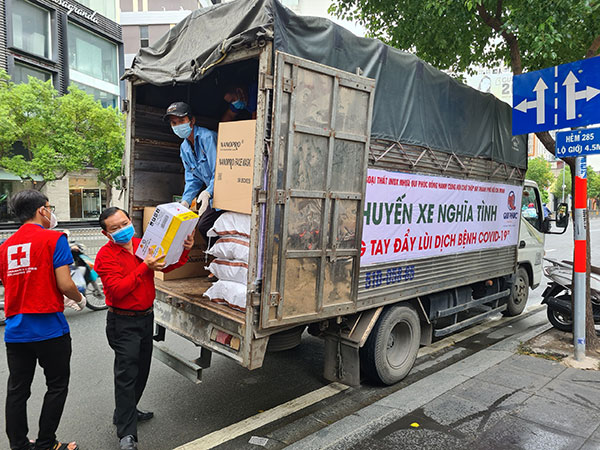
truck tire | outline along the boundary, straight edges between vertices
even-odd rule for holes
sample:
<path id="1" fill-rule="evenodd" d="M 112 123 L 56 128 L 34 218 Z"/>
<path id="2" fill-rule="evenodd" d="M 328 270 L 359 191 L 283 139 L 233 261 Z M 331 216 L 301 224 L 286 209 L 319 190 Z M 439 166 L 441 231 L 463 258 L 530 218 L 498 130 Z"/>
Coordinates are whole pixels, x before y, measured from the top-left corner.
<path id="1" fill-rule="evenodd" d="M 288 350 L 292 349 L 300 345 L 301 341 L 301 337 L 306 326 L 299 326 L 287 330 L 276 333 L 270 336 L 269 341 L 267 347 L 267 352 L 276 352 Z"/>
<path id="2" fill-rule="evenodd" d="M 419 317 L 413 306 L 406 304 L 388 307 L 384 310 L 360 352 L 361 369 L 367 378 L 376 383 L 390 385 L 401 380 L 412 370 L 420 345 L 421 330 Z"/>
<path id="3" fill-rule="evenodd" d="M 527 272 L 523 267 L 519 267 L 517 271 L 515 281 L 512 287 L 510 295 L 507 300 L 507 309 L 502 313 L 506 316 L 516 316 L 522 313 L 527 303 L 529 292 L 529 277 Z"/>

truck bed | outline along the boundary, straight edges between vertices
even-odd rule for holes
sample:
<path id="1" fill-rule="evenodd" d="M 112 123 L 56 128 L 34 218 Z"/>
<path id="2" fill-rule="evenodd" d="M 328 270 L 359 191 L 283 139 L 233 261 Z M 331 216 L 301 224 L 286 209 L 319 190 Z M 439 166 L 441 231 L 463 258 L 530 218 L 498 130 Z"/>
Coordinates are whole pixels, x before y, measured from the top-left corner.
<path id="1" fill-rule="evenodd" d="M 212 302 L 202 294 L 214 283 L 208 281 L 207 277 L 190 278 L 164 281 L 155 278 L 155 284 L 157 291 L 161 291 L 168 296 L 187 302 L 192 303 L 236 322 L 242 325 L 245 323 L 245 314 L 223 305 Z"/>

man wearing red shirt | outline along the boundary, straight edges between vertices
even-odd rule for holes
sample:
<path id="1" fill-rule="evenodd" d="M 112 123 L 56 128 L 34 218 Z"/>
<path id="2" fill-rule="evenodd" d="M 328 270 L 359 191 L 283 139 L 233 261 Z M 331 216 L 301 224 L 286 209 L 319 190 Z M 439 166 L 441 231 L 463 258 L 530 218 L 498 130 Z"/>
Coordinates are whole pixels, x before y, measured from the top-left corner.
<path id="1" fill-rule="evenodd" d="M 189 251 L 194 244 L 193 235 L 188 236 L 184 243 L 184 250 L 178 262 L 165 270 L 164 255 L 153 258 L 150 254 L 142 261 L 135 253 L 141 240 L 133 236 L 134 229 L 129 216 L 123 209 L 111 207 L 101 213 L 99 220 L 104 234 L 110 241 L 98 251 L 94 267 L 102 281 L 108 309 L 106 331 L 109 344 L 115 353 L 114 372 L 115 394 L 115 409 L 113 421 L 117 428 L 120 449 L 125 450 L 137 449 L 137 421 L 153 418 L 153 413 L 138 410 L 137 405 L 142 395 L 148 378 L 151 361 L 153 328 L 153 304 L 155 297 L 154 270 L 162 270 L 167 272 L 181 266 L 187 262 Z"/>

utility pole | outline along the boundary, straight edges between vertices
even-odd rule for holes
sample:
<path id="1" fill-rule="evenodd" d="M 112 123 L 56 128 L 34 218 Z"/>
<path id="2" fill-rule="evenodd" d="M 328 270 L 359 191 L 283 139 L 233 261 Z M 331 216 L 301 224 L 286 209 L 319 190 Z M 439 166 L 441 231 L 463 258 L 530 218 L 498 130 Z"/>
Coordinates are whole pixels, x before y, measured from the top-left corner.
<path id="1" fill-rule="evenodd" d="M 581 361 L 585 358 L 586 338 L 586 325 L 585 321 L 586 301 L 586 228 L 584 215 L 587 207 L 587 174 L 586 157 L 576 157 L 574 217 L 574 281 L 573 285 L 574 307 L 573 324 L 574 356 L 577 361 Z"/>
<path id="2" fill-rule="evenodd" d="M 564 197 L 565 195 L 565 173 L 566 165 L 563 160 L 562 181 L 562 198 L 561 202 L 564 203 L 565 199 Z"/>

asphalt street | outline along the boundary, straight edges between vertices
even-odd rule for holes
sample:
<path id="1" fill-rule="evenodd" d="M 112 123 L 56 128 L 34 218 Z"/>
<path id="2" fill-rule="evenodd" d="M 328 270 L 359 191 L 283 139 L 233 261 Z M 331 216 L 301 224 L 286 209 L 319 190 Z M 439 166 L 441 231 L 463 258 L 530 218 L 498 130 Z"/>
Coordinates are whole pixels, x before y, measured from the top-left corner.
<path id="1" fill-rule="evenodd" d="M 266 355 L 264 367 L 251 372 L 223 357 L 213 355 L 211 368 L 203 372 L 203 383 L 195 385 L 158 361 L 154 359 L 148 386 L 140 404 L 142 408 L 154 411 L 155 418 L 139 426 L 140 448 L 144 450 L 171 449 L 227 427 L 235 428 L 236 424 L 299 398 L 303 398 L 330 384 L 322 378 L 323 345 L 319 339 L 305 335 L 302 344 L 294 350 Z M 58 434 L 60 440 L 77 440 L 83 449 L 103 450 L 117 448 L 117 438 L 111 420 L 114 406 L 112 380 L 113 355 L 106 341 L 104 330 L 106 311 L 94 312 L 87 309 L 80 313 L 67 311 L 73 342 L 72 371 L 69 396 Z M 492 344 L 514 330 L 539 324 L 539 313 L 533 325 L 529 317 L 500 328 L 492 328 L 468 338 L 463 346 L 420 357 L 418 367 L 400 384 L 385 388 L 363 385 L 358 388 L 350 388 L 288 416 L 274 417 L 273 423 L 263 425 L 255 431 L 256 436 L 279 435 L 284 443 L 292 435 L 298 439 L 375 401 L 409 384 L 448 363 L 454 362 Z M 38 416 L 45 388 L 42 373 L 38 368 L 28 407 L 30 422 L 30 437 L 36 437 Z M 548 236 L 546 242 L 546 256 L 570 260 L 572 253 L 572 229 L 561 236 Z M 167 334 L 167 345 L 185 356 L 195 357 L 197 350 L 183 339 Z M 260 448 L 248 442 L 251 432 L 222 443 L 221 448 Z M 0 346 L 0 399 L 5 398 L 7 372 L 5 348 Z M 529 305 L 540 304 L 544 283 L 531 293 Z M 591 220 L 592 242 L 600 238 L 600 220 Z M 1 433 L 0 448 L 8 448 L 7 438 Z M 593 265 L 600 265 L 600 254 L 592 255 Z"/>

